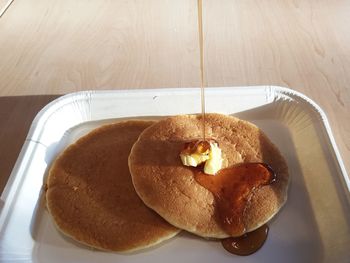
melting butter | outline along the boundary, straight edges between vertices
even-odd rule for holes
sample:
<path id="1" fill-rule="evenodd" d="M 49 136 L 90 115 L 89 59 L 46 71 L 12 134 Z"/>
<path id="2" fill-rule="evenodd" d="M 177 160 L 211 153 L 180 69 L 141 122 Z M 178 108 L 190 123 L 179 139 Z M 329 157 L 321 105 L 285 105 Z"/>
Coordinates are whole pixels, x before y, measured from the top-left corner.
<path id="1" fill-rule="evenodd" d="M 204 173 L 214 175 L 222 168 L 223 164 L 222 152 L 217 143 L 212 141 L 202 141 L 193 143 L 187 144 L 184 150 L 180 153 L 180 157 L 183 165 L 188 166 L 196 167 L 204 162 Z"/>

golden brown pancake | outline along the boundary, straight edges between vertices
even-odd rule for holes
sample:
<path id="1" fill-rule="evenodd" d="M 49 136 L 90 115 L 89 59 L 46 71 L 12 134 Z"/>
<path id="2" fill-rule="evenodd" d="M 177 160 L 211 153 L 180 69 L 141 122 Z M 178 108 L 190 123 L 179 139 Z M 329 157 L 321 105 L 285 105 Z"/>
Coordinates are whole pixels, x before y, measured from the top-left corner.
<path id="1" fill-rule="evenodd" d="M 228 236 L 217 219 L 217 211 L 215 199 L 212 193 L 197 183 L 194 177 L 193 168 L 182 165 L 179 154 L 186 142 L 196 139 L 202 138 L 202 120 L 200 115 L 182 115 L 168 118 L 160 121 L 145 130 L 134 145 L 129 156 L 129 166 L 134 186 L 136 191 L 147 206 L 153 209 L 164 218 L 173 225 L 204 237 L 224 238 Z M 254 230 L 268 221 L 275 215 L 286 201 L 289 178 L 287 164 L 279 151 L 261 130 L 253 124 L 234 117 L 218 114 L 206 114 L 206 136 L 216 140 L 227 160 L 229 167 L 239 163 L 254 162 L 265 162 L 273 168 L 277 175 L 277 181 L 272 184 L 263 186 L 256 190 L 245 210 L 244 216 L 245 232 Z"/>
<path id="2" fill-rule="evenodd" d="M 65 234 L 82 243 L 99 249 L 113 251 L 133 251 L 152 246 L 177 234 L 179 230 L 168 223 L 152 210 L 145 206 L 134 190 L 128 167 L 128 157 L 131 148 L 141 132 L 154 122 L 134 121 L 130 121 L 101 126 L 71 145 L 55 160 L 49 172 L 46 196 L 47 207 L 57 227 Z"/>

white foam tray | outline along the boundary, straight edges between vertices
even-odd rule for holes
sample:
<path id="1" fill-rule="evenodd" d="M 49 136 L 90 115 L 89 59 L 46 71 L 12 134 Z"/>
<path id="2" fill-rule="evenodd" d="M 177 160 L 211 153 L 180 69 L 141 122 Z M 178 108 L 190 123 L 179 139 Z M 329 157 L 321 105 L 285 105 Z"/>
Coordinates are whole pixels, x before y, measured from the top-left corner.
<path id="1" fill-rule="evenodd" d="M 349 262 L 350 254 L 350 238 L 349 179 L 337 148 L 324 112 L 313 102 L 303 95 L 286 88 L 267 86 L 254 87 L 216 88 L 206 89 L 207 112 L 219 112 L 233 115 L 251 121 L 261 127 L 279 148 L 287 160 L 292 178 L 289 193 L 289 198 L 284 208 L 270 223 L 270 232 L 264 247 L 253 255 L 246 257 L 235 256 L 224 251 L 219 242 L 208 241 L 183 233 L 156 248 L 130 255 L 94 251 L 63 236 L 56 230 L 44 206 L 42 196 L 43 179 L 50 164 L 60 150 L 76 139 L 101 124 L 136 117 L 161 116 L 200 112 L 199 89 L 174 89 L 107 91 L 91 91 L 69 94 L 54 101 L 45 107 L 35 118 L 7 185 L 1 197 L 0 228 L 0 262 L 205 262 Z"/>

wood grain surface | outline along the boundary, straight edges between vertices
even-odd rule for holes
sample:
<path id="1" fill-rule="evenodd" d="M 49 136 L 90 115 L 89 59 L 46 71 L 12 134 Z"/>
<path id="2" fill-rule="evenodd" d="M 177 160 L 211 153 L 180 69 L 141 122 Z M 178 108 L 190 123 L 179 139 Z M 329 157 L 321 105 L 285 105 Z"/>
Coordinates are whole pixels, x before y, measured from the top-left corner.
<path id="1" fill-rule="evenodd" d="M 79 90 L 100 89 L 179 87 L 199 86 L 199 55 L 196 0 L 166 1 L 162 0 L 108 1 L 93 1 L 15 0 L 0 19 L 0 96 L 27 96 L 28 102 L 23 102 L 20 97 L 15 97 L 7 102 L 10 106 L 1 108 L 1 114 L 20 116 L 21 107 L 29 103 L 31 110 L 37 110 L 40 104 L 32 95 L 63 94 Z M 348 171 L 350 171 L 350 121 L 350 1 L 308 0 L 267 1 L 249 0 L 243 1 L 221 0 L 203 0 L 205 80 L 209 86 L 281 85 L 302 92 L 321 106 L 329 118 L 335 137 Z M 24 129 L 20 119 L 10 123 L 13 130 Z M 8 170 L 1 168 L 1 177 L 8 176 Z M 31 119 L 35 115 L 28 112 L 22 118 Z M 1 132 L 0 141 L 10 140 Z M 1 121 L 1 130 L 8 127 Z"/>

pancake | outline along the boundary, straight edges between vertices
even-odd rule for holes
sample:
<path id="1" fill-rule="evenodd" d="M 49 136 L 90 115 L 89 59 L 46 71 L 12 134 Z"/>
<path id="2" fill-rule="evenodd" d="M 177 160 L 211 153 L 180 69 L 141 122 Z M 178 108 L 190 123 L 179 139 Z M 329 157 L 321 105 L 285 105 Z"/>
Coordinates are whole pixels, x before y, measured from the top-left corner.
<path id="1" fill-rule="evenodd" d="M 103 126 L 94 130 L 71 145 L 57 158 L 50 169 L 47 181 L 46 200 L 47 208 L 59 230 L 77 241 L 98 249 L 111 251 L 128 252 L 150 247 L 177 234 L 179 230 L 168 223 L 152 210 L 145 206 L 134 190 L 128 167 L 128 157 L 131 148 L 141 132 L 154 122 L 134 121 L 127 121 Z"/>
<path id="2" fill-rule="evenodd" d="M 169 222 L 175 226 L 203 237 L 224 238 L 229 236 L 218 220 L 218 211 L 216 202 L 213 194 L 196 182 L 192 167 L 183 166 L 179 157 L 180 152 L 186 142 L 202 138 L 202 120 L 200 115 L 180 115 L 161 120 L 145 130 L 134 145 L 129 156 L 129 166 L 135 190 L 146 205 L 153 209 Z M 271 219 L 280 209 L 286 201 L 289 178 L 287 164 L 277 148 L 259 128 L 253 124 L 235 117 L 218 114 L 207 114 L 205 121 L 206 136 L 216 140 L 221 148 L 229 167 L 240 163 L 259 162 L 267 163 L 273 168 L 277 176 L 275 183 L 258 188 L 251 197 L 245 209 L 243 220 L 245 227 L 244 231 L 236 234 L 238 236 L 256 229 Z"/>

